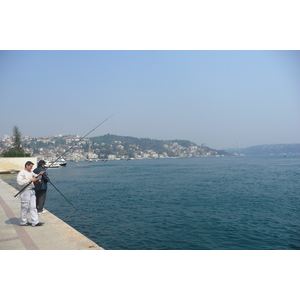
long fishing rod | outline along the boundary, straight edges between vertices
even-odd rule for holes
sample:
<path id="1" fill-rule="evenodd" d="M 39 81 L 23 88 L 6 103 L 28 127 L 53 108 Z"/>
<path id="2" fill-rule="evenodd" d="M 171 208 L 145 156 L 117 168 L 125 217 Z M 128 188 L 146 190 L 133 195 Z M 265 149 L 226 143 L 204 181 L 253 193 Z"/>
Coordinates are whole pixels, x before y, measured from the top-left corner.
<path id="1" fill-rule="evenodd" d="M 109 119 L 114 115 L 114 114 L 112 115 L 103 121 L 90 131 L 83 137 L 81 138 L 73 145 L 68 149 L 53 162 L 52 162 L 48 168 L 49 168 L 57 161 L 61 158 L 69 151 L 73 148 L 81 141 L 93 131 Z M 14 197 L 18 196 L 21 192 L 27 188 L 31 183 L 30 181 L 26 186 L 21 189 Z"/>
<path id="2" fill-rule="evenodd" d="M 50 164 L 48 168 L 49 168 L 57 161 L 61 158 L 68 152 L 73 148 L 81 141 L 93 131 L 105 122 L 110 118 L 114 115 L 112 115 L 106 119 L 99 124 L 84 136 L 78 140 L 75 144 L 68 149 L 54 161 Z"/>
<path id="3" fill-rule="evenodd" d="M 80 213 L 78 209 L 67 199 L 55 185 L 50 181 L 48 182 L 61 194 L 63 198 L 69 202 L 73 207 L 74 209 L 78 211 L 81 215 L 87 219 L 88 219 L 84 214 Z"/>

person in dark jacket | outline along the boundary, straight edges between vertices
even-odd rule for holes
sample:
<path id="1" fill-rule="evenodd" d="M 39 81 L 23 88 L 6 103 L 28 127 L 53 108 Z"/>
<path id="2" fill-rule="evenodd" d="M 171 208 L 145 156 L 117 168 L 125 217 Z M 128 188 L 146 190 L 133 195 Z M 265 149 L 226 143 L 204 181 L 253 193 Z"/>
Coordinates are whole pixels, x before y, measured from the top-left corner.
<path id="1" fill-rule="evenodd" d="M 38 214 L 44 213 L 48 212 L 44 209 L 44 206 L 46 198 L 47 186 L 47 182 L 50 182 L 50 180 L 46 171 L 45 166 L 46 162 L 44 160 L 40 160 L 36 169 L 32 170 L 35 174 L 39 174 L 41 171 L 45 171 L 42 176 L 41 180 L 35 184 L 36 202 L 36 207 L 38 211 Z"/>

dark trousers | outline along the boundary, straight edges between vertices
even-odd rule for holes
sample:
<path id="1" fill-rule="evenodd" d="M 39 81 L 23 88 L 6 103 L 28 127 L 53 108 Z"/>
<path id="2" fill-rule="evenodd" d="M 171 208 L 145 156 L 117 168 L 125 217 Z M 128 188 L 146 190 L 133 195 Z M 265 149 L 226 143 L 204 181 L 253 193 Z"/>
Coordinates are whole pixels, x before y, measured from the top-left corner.
<path id="1" fill-rule="evenodd" d="M 46 197 L 46 191 L 48 190 L 36 190 L 36 207 L 38 211 L 38 212 L 42 212 L 43 210 L 43 208 L 45 203 Z"/>

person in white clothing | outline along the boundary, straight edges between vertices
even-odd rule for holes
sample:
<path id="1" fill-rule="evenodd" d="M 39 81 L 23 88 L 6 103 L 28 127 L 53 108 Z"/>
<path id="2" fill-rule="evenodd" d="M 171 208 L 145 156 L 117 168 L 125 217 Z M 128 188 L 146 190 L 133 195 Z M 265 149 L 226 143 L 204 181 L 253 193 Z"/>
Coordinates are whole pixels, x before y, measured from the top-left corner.
<path id="1" fill-rule="evenodd" d="M 20 171 L 17 176 L 17 182 L 21 189 L 28 185 L 25 190 L 20 193 L 21 201 L 20 226 L 26 226 L 30 224 L 27 221 L 27 215 L 29 212 L 32 222 L 31 226 L 41 226 L 44 224 L 38 220 L 38 213 L 36 207 L 36 199 L 34 187 L 33 181 L 34 182 L 40 179 L 36 178 L 44 173 L 42 170 L 39 174 L 32 173 L 32 168 L 34 164 L 30 161 L 25 162 L 25 169 Z"/>

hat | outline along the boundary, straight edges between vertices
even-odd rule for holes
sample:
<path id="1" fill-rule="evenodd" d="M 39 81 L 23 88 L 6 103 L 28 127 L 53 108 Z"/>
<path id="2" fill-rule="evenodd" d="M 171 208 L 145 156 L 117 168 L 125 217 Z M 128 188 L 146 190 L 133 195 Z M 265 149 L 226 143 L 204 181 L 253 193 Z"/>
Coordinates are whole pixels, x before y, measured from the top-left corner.
<path id="1" fill-rule="evenodd" d="M 44 164 L 45 166 L 46 162 L 44 160 L 40 160 L 38 163 L 38 166 L 42 166 Z"/>

